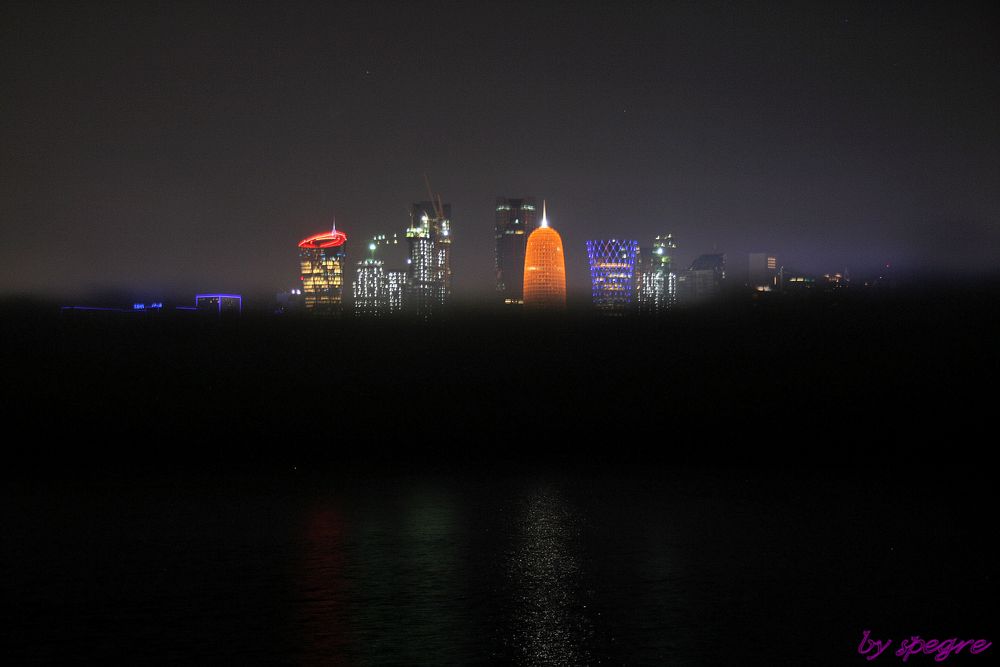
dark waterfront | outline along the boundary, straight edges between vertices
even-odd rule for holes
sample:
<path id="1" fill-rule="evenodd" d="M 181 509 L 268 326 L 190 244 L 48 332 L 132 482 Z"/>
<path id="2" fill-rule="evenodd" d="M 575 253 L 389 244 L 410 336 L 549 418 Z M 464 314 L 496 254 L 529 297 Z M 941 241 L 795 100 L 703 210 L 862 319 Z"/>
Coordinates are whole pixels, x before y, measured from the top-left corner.
<path id="1" fill-rule="evenodd" d="M 848 467 L 970 461 L 979 456 L 978 443 L 957 434 L 993 410 L 993 395 L 981 387 L 992 382 L 998 366 L 997 288 L 970 290 L 957 287 L 883 294 L 866 292 L 810 298 L 736 299 L 710 307 L 681 309 L 663 318 L 601 318 L 586 309 L 556 319 L 503 316 L 484 310 L 460 311 L 432 321 L 273 317 L 249 312 L 241 318 L 59 315 L 59 309 L 31 303 L 0 303 L 1 360 L 7 376 L 0 394 L 12 427 L 45 436 L 11 450 L 12 461 L 42 461 L 45 466 L 162 471 L 166 469 L 271 470 L 303 466 L 438 464 L 584 467 L 602 464 L 684 464 Z M 97 438 L 94 446 L 78 446 L 80 438 Z"/>
<path id="2" fill-rule="evenodd" d="M 995 626 L 994 474 L 976 433 L 987 427 L 994 395 L 981 387 L 997 371 L 995 293 L 986 291 L 748 303 L 729 308 L 681 311 L 663 320 L 600 319 L 571 314 L 560 321 L 478 316 L 427 323 L 299 320 L 245 316 L 239 320 L 59 317 L 47 309 L 8 303 L 3 320 L 7 438 L 3 496 L 4 654 L 18 661 L 119 660 L 136 663 L 518 664 L 845 665 L 865 660 L 856 652 L 864 629 L 883 637 L 990 638 Z M 978 665 L 990 657 L 965 654 L 948 661 Z"/>
<path id="3" fill-rule="evenodd" d="M 361 476 L 289 474 L 263 478 L 83 482 L 59 488 L 27 482 L 8 490 L 4 502 L 6 598 L 16 600 L 3 622 L 15 659 L 123 659 L 134 662 L 285 662 L 343 664 L 465 664 L 493 662 L 524 664 L 853 664 L 861 630 L 874 628 L 887 637 L 912 633 L 990 636 L 995 558 L 978 511 L 995 499 L 986 475 L 973 475 L 960 485 L 952 474 L 925 485 L 896 474 L 876 480 L 862 475 L 721 473 L 687 469 L 640 475 L 470 475 L 432 474 Z"/>

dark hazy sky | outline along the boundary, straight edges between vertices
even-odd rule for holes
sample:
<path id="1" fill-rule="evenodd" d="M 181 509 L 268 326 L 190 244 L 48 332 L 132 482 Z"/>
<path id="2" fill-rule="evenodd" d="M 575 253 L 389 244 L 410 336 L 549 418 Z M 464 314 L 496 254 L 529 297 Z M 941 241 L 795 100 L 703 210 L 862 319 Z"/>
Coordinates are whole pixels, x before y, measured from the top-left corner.
<path id="1" fill-rule="evenodd" d="M 648 241 L 656 233 L 675 233 L 682 263 L 717 248 L 738 272 L 748 251 L 773 250 L 785 264 L 816 271 L 866 267 L 888 258 L 903 266 L 991 268 L 1000 247 L 1000 23 L 990 3 L 952 2 L 692 3 L 386 3 L 333 1 L 320 3 L 4 3 L 0 16 L 0 149 L 1 291 L 77 291 L 103 287 L 198 290 L 274 291 L 297 282 L 296 242 L 337 220 L 358 258 L 365 236 L 404 228 L 410 202 L 424 198 L 423 173 L 453 206 L 455 289 L 461 295 L 489 294 L 493 287 L 493 208 L 496 195 L 546 197 L 553 226 L 564 236 L 571 290 L 586 287 L 585 238 L 618 236 Z"/>

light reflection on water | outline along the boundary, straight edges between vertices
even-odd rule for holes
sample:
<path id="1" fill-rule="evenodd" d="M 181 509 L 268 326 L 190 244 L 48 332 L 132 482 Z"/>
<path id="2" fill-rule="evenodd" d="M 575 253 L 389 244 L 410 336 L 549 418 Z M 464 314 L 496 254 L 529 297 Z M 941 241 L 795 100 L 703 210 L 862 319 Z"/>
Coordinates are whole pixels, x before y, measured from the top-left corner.
<path id="1" fill-rule="evenodd" d="M 425 664 L 430 657 L 442 664 L 459 664 L 464 644 L 460 618 L 464 595 L 461 587 L 462 549 L 454 498 L 445 490 L 422 487 L 388 491 L 386 495 L 368 495 L 348 509 L 350 518 L 340 544 L 328 539 L 323 546 L 332 551 L 324 558 L 311 558 L 303 572 L 306 580 L 323 579 L 328 583 L 320 587 L 329 599 L 306 610 L 303 662 L 334 664 Z M 344 555 L 332 554 L 337 549 Z"/>
<path id="2" fill-rule="evenodd" d="M 345 625 L 345 614 L 347 603 L 345 595 L 345 570 L 347 566 L 344 553 L 344 540 L 348 529 L 340 510 L 325 506 L 317 508 L 308 518 L 305 527 L 304 554 L 293 595 L 296 602 L 296 625 L 303 640 L 302 644 L 306 655 L 324 657 L 334 663 L 344 661 L 348 641 Z M 296 651 L 301 659 L 303 651 Z"/>
<path id="3" fill-rule="evenodd" d="M 525 499 L 523 513 L 518 519 L 518 529 L 508 567 L 508 575 L 515 598 L 514 617 L 510 619 L 509 641 L 520 664 L 572 665 L 589 662 L 588 640 L 592 634 L 592 624 L 586 613 L 586 604 L 581 600 L 579 542 L 580 522 L 567 500 L 556 490 L 550 487 L 540 487 L 531 491 Z"/>
<path id="4" fill-rule="evenodd" d="M 5 653 L 16 663 L 118 653 L 140 661 L 389 665 L 456 664 L 717 664 L 719 655 L 744 656 L 749 646 L 764 651 L 777 626 L 798 642 L 782 646 L 792 653 L 772 664 L 816 664 L 817 627 L 841 626 L 868 597 L 867 572 L 896 543 L 829 540 L 865 520 L 819 497 L 812 506 L 786 502 L 790 492 L 764 487 L 750 491 L 729 479 L 721 490 L 698 477 L 687 485 L 555 478 L 469 480 L 417 475 L 408 478 L 313 481 L 308 487 L 290 483 L 271 491 L 248 488 L 128 487 L 87 497 L 76 493 L 51 498 L 40 508 L 32 497 L 1 504 L 9 548 L 0 551 L 9 597 L 21 601 L 2 617 L 15 646 Z M 802 592 L 818 571 L 828 573 L 824 591 L 847 591 L 844 605 L 831 608 L 842 597 Z M 869 541 L 880 537 L 877 513 L 865 525 Z M 977 560 L 967 566 L 976 578 L 986 572 Z M 942 539 L 938 556 L 951 546 Z"/>
<path id="5" fill-rule="evenodd" d="M 291 632 L 300 634 L 299 661 L 362 664 L 465 664 L 487 660 L 523 664 L 571 665 L 590 662 L 593 630 L 581 581 L 581 516 L 562 493 L 550 485 L 516 486 L 499 497 L 469 497 L 442 487 L 419 485 L 380 495 L 370 495 L 343 508 L 332 508 L 327 500 L 311 510 L 301 538 L 302 555 L 293 586 L 297 608 Z"/>

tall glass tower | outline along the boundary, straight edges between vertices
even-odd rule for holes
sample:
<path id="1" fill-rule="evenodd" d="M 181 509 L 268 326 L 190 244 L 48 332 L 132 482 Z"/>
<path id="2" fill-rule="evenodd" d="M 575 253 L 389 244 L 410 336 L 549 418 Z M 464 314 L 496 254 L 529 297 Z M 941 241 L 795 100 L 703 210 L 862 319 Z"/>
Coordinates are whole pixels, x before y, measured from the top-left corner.
<path id="1" fill-rule="evenodd" d="M 382 286 L 384 290 L 388 313 L 397 314 L 402 312 L 409 282 L 410 248 L 405 247 L 409 244 L 401 242 L 400 235 L 394 233 L 390 235 L 380 234 L 373 237 L 369 246 L 373 253 L 372 260 L 377 252 L 383 265 L 383 275 Z"/>
<path id="2" fill-rule="evenodd" d="M 590 241 L 586 242 L 592 285 L 592 299 L 595 306 L 600 310 L 610 314 L 623 314 L 632 307 L 635 288 L 635 268 L 638 251 L 638 242 L 634 240 L 623 240 L 611 239 Z"/>
<path id="3" fill-rule="evenodd" d="M 389 309 L 389 300 L 384 262 L 370 257 L 358 263 L 356 280 L 353 285 L 354 309 L 355 315 L 363 317 L 376 317 L 388 315 Z"/>
<path id="4" fill-rule="evenodd" d="M 409 244 L 409 277 L 407 307 L 422 316 L 428 316 L 442 309 L 450 300 L 452 274 L 450 264 L 451 238 L 450 228 L 451 206 L 439 202 L 424 201 L 413 204 L 411 211 L 411 225 L 406 231 L 406 237 Z"/>
<path id="5" fill-rule="evenodd" d="M 644 248 L 640 250 L 636 271 L 636 297 L 640 313 L 647 314 L 661 313 L 676 304 L 677 296 L 677 276 L 672 271 L 672 262 L 673 252 L 677 247 L 671 234 L 658 235 L 654 240 L 652 247 Z"/>
<path id="6" fill-rule="evenodd" d="M 565 266 L 562 242 L 559 233 L 549 226 L 544 201 L 541 225 L 531 233 L 527 240 L 525 254 L 523 273 L 523 302 L 526 308 L 553 309 L 566 309 L 566 283 Z"/>
<path id="7" fill-rule="evenodd" d="M 536 204 L 533 198 L 516 199 L 500 197 L 496 200 L 495 247 L 496 290 L 500 302 L 506 304 L 523 304 L 523 284 L 526 246 L 528 237 L 536 229 Z"/>
<path id="8" fill-rule="evenodd" d="M 334 223 L 332 230 L 308 237 L 299 243 L 299 258 L 304 306 L 309 313 L 335 313 L 340 311 L 343 300 L 343 267 L 346 255 L 345 246 L 347 235 L 337 230 Z"/>

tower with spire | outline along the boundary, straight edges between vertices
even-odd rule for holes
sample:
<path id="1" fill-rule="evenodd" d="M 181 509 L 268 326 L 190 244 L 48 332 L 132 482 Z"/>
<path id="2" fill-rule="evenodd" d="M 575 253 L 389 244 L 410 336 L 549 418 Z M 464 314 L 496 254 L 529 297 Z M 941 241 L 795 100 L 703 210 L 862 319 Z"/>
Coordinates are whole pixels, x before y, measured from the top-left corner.
<path id="1" fill-rule="evenodd" d="M 526 244 L 523 281 L 525 307 L 542 310 L 564 310 L 566 305 L 566 288 L 565 265 L 562 240 L 558 232 L 550 226 L 547 217 L 547 203 L 543 201 L 543 214 L 539 227 L 530 234 Z"/>
<path id="2" fill-rule="evenodd" d="M 302 240 L 299 244 L 300 279 L 304 305 L 307 312 L 321 314 L 336 314 L 341 311 L 343 300 L 343 273 L 347 235 L 343 232 L 336 229 L 335 218 L 331 230 L 319 233 Z"/>

